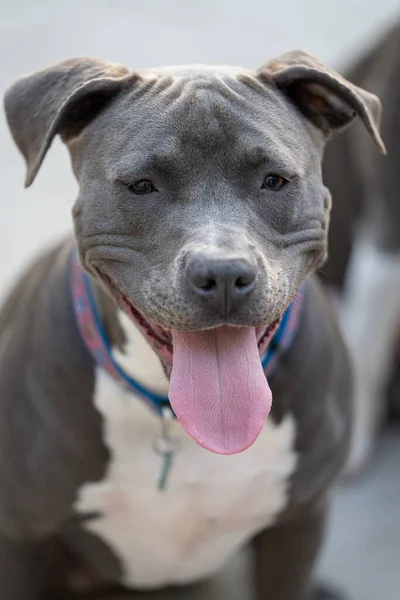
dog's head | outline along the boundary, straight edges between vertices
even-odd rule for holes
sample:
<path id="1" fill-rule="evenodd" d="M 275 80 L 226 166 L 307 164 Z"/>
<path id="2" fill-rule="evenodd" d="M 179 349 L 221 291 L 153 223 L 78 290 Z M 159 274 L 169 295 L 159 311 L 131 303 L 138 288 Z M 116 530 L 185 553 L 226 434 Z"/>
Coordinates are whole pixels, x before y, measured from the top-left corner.
<path id="1" fill-rule="evenodd" d="M 31 184 L 55 135 L 59 133 L 69 149 L 80 190 L 73 212 L 77 241 L 83 266 L 104 284 L 134 318 L 147 319 L 174 333 L 174 362 L 179 359 L 183 371 L 212 353 L 208 345 L 229 347 L 229 360 L 234 362 L 235 347 L 253 363 L 257 327 L 273 326 L 289 304 L 306 275 L 325 261 L 331 196 L 321 180 L 321 159 L 326 139 L 358 115 L 382 151 L 383 145 L 378 132 L 380 105 L 376 97 L 352 85 L 305 52 L 291 52 L 255 71 L 224 67 L 181 67 L 132 72 L 118 65 L 89 59 L 74 59 L 18 80 L 6 94 L 6 114 L 15 140 L 28 164 L 27 185 Z M 213 340 L 197 332 L 212 329 Z M 218 379 L 233 372 L 221 370 Z M 212 372 L 211 362 L 202 373 Z M 176 393 L 190 395 L 189 389 Z"/>

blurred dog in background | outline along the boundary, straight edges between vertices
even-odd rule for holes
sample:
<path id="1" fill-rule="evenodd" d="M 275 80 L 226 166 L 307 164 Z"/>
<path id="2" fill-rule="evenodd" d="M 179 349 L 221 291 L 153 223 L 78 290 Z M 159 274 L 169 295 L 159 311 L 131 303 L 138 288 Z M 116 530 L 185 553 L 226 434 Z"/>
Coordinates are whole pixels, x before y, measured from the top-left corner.
<path id="1" fill-rule="evenodd" d="M 339 295 L 339 308 L 344 334 L 353 357 L 355 380 L 354 402 L 355 416 L 351 450 L 347 466 L 347 475 L 355 474 L 364 466 L 369 456 L 384 413 L 389 382 L 393 407 L 398 403 L 398 378 L 391 379 L 399 336 L 400 304 L 400 164 L 400 23 L 398 23 L 346 73 L 346 77 L 355 84 L 379 95 L 383 103 L 382 132 L 389 156 L 383 157 L 368 143 L 362 128 L 357 126 L 334 139 L 327 147 L 323 165 L 325 183 L 332 193 L 333 201 L 330 230 L 329 261 L 324 267 L 322 277 Z"/>

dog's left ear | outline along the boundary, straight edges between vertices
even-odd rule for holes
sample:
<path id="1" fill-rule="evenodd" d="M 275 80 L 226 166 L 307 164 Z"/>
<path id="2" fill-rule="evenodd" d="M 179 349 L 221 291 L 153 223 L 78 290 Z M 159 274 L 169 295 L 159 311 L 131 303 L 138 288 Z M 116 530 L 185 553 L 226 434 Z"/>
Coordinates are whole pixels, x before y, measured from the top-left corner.
<path id="1" fill-rule="evenodd" d="M 327 135 L 343 129 L 357 116 L 359 117 L 381 152 L 386 155 L 385 147 L 379 132 L 381 109 L 381 104 L 378 97 L 352 84 L 335 72 L 331 70 L 313 56 L 302 50 L 297 50 L 284 54 L 268 63 L 258 71 L 258 77 L 265 83 L 274 85 L 285 93 L 302 112 L 308 118 Z"/>

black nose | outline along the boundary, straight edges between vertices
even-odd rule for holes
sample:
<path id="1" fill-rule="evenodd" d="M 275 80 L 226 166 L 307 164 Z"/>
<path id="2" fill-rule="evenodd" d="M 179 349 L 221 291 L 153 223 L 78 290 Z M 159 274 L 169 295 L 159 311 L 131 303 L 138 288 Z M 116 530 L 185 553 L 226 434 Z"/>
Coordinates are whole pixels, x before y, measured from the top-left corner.
<path id="1" fill-rule="evenodd" d="M 223 259 L 214 259 L 200 255 L 193 257 L 188 265 L 187 273 L 189 286 L 196 296 L 200 297 L 211 306 L 225 313 L 238 309 L 255 288 L 256 274 L 255 269 L 249 261 L 243 258 Z"/>

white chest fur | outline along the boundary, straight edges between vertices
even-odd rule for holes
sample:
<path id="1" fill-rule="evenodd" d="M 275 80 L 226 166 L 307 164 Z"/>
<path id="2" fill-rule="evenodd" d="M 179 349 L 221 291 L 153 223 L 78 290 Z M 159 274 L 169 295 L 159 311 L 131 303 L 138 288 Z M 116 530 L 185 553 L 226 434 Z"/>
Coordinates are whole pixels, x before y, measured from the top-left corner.
<path id="1" fill-rule="evenodd" d="M 174 423 L 174 435 L 179 438 L 180 448 L 169 477 L 166 491 L 160 492 L 157 487 L 157 475 L 161 460 L 152 449 L 153 440 L 160 432 L 159 418 L 142 402 L 126 392 L 105 373 L 99 370 L 96 374 L 95 403 L 104 419 L 105 439 L 112 456 L 105 478 L 100 483 L 87 484 L 81 488 L 76 507 L 79 512 L 98 511 L 103 516 L 87 523 L 86 527 L 109 545 L 120 560 L 124 569 L 126 585 L 139 588 L 157 588 L 168 584 L 193 582 L 213 574 L 245 543 L 257 532 L 271 524 L 286 504 L 290 477 L 296 467 L 296 456 L 293 451 L 295 432 L 294 420 L 289 415 L 276 427 L 270 419 L 254 445 L 242 454 L 231 456 L 215 455 L 198 446 L 184 431 L 178 422 Z M 160 391 L 167 386 L 157 360 L 149 355 L 144 338 L 132 332 L 125 357 L 118 357 L 126 369 L 128 363 L 135 366 L 136 377 L 144 356 L 148 360 L 142 371 L 141 381 Z M 122 319 L 130 331 L 131 326 Z"/>

